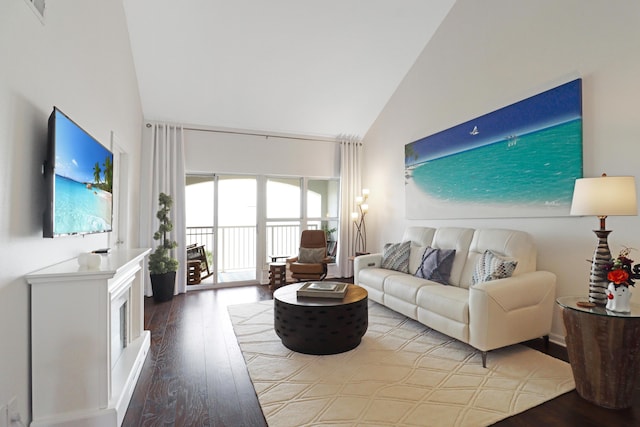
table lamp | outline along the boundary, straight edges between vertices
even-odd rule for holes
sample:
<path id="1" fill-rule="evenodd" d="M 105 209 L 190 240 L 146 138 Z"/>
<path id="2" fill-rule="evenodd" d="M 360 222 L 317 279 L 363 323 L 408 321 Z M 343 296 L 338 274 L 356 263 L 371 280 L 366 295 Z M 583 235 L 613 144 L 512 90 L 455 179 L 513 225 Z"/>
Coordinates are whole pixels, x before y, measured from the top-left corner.
<path id="1" fill-rule="evenodd" d="M 600 221 L 600 228 L 594 231 L 598 239 L 598 244 L 592 257 L 589 288 L 589 302 L 605 306 L 607 301 L 606 291 L 608 284 L 606 266 L 612 259 L 608 245 L 607 238 L 611 230 L 606 230 L 605 223 L 607 216 L 637 215 L 637 205 L 635 181 L 634 176 L 608 176 L 604 173 L 601 177 L 576 179 L 575 184 L 570 214 L 582 216 L 597 216 Z"/>

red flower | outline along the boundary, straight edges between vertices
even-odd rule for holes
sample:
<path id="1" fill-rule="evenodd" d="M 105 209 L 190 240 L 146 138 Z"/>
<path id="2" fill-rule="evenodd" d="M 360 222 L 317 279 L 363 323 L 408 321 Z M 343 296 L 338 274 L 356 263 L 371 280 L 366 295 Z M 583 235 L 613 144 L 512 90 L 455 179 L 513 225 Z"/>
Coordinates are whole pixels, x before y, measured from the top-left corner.
<path id="1" fill-rule="evenodd" d="M 616 284 L 617 285 L 624 283 L 626 283 L 629 278 L 629 275 L 627 271 L 620 269 L 616 269 L 618 270 L 612 270 L 608 273 L 607 278 L 610 281 Z"/>

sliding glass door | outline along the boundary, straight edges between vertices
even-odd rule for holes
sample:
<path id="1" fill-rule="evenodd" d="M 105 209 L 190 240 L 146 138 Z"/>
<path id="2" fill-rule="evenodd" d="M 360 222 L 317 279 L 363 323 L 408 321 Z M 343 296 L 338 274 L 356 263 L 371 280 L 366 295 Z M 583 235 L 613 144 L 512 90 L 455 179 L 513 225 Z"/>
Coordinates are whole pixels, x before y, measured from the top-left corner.
<path id="1" fill-rule="evenodd" d="M 203 264 L 202 283 L 195 285 L 189 285 L 188 289 L 200 289 L 208 286 L 266 282 L 268 274 L 268 265 L 275 258 L 281 261 L 286 257 L 295 256 L 298 252 L 301 231 L 305 229 L 322 229 L 326 231 L 330 256 L 336 256 L 339 201 L 339 181 L 335 179 L 313 179 L 301 177 L 278 177 L 212 174 L 208 175 L 187 175 L 186 182 L 187 243 L 193 246 L 190 253 L 206 254 L 207 262 Z"/>
<path id="2" fill-rule="evenodd" d="M 257 248 L 257 180 L 255 176 L 213 175 L 188 175 L 186 179 L 186 198 L 187 242 L 193 252 L 194 246 L 206 254 L 207 262 L 202 264 L 201 271 L 202 280 L 200 284 L 189 285 L 191 289 L 199 289 L 220 284 L 239 284 L 257 281 Z"/>

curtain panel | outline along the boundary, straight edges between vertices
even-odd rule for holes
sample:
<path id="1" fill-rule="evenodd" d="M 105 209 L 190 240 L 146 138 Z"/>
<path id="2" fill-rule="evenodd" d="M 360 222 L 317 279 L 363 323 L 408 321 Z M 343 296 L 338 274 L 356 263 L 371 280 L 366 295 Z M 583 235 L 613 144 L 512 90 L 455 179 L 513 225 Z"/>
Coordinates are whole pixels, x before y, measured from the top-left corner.
<path id="1" fill-rule="evenodd" d="M 140 246 L 155 249 L 159 243 L 152 238 L 159 225 L 159 221 L 156 216 L 159 207 L 158 202 L 160 193 L 165 193 L 173 197 L 173 205 L 170 214 L 174 227 L 169 237 L 178 243 L 178 247 L 172 250 L 172 255 L 179 261 L 179 266 L 176 276 L 176 286 L 173 294 L 186 293 L 186 228 L 185 193 L 184 138 L 183 126 L 161 123 L 151 124 L 151 133 L 149 139 L 142 144 L 141 163 L 140 216 Z M 147 269 L 146 268 L 145 296 L 152 296 L 152 291 Z"/>
<path id="2" fill-rule="evenodd" d="M 350 214 L 356 209 L 355 200 L 361 193 L 361 176 L 362 144 L 359 138 L 354 136 L 341 136 L 338 141 L 340 145 L 340 191 L 341 197 L 339 241 L 338 264 L 340 277 L 351 277 L 353 274 L 353 264 L 349 259 L 350 256 L 354 256 L 353 249 L 355 240 L 354 224 Z"/>

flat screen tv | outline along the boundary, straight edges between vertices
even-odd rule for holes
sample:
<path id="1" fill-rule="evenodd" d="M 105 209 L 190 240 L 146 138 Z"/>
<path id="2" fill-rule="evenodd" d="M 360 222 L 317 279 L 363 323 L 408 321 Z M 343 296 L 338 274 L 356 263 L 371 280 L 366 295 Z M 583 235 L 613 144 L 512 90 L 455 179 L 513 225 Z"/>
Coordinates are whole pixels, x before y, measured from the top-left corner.
<path id="1" fill-rule="evenodd" d="M 43 224 L 43 237 L 51 237 L 108 232 L 112 230 L 113 201 L 113 154 L 55 106 L 48 121 L 48 136 L 47 157 L 44 164 L 44 176 L 46 185 L 47 199 Z"/>

